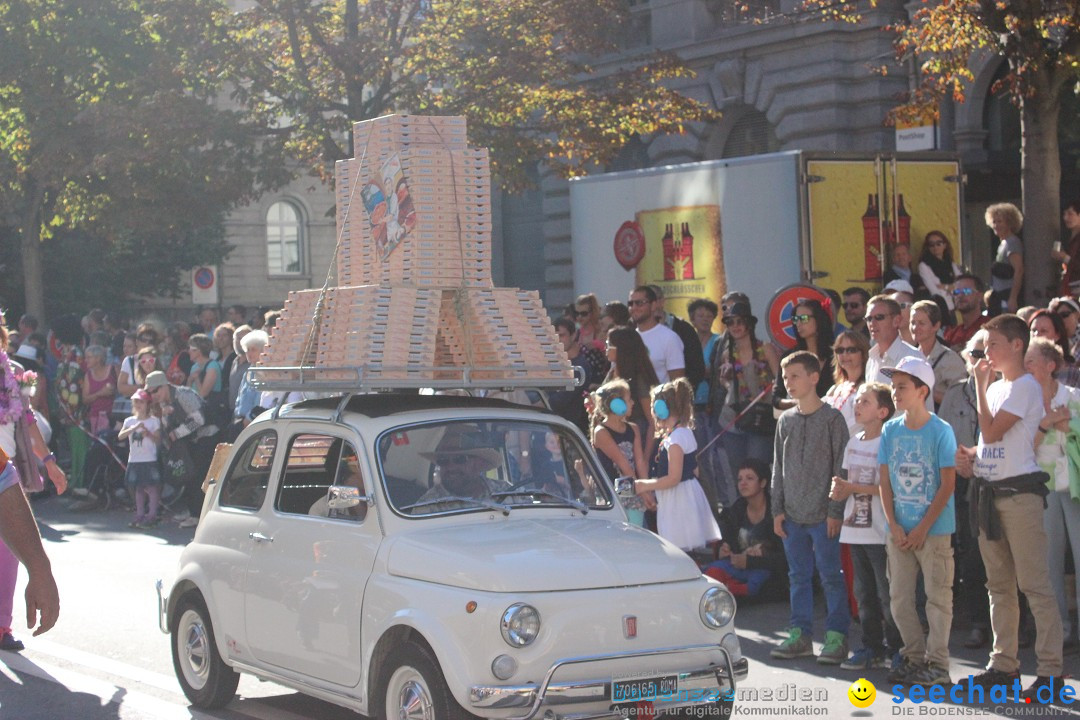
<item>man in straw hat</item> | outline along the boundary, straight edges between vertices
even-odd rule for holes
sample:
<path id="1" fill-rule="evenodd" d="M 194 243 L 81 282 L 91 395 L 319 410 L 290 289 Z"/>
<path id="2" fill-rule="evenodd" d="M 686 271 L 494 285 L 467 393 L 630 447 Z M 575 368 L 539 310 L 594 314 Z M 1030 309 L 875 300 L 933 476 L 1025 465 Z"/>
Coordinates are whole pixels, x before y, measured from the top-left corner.
<path id="1" fill-rule="evenodd" d="M 431 500 L 454 497 L 483 499 L 488 497 L 498 488 L 485 474 L 500 464 L 499 451 L 486 444 L 487 436 L 474 427 L 465 425 L 453 425 L 448 427 L 433 452 L 421 452 L 420 455 L 437 465 L 439 481 L 418 500 L 416 504 L 423 504 Z M 441 509 L 431 504 L 428 509 Z"/>

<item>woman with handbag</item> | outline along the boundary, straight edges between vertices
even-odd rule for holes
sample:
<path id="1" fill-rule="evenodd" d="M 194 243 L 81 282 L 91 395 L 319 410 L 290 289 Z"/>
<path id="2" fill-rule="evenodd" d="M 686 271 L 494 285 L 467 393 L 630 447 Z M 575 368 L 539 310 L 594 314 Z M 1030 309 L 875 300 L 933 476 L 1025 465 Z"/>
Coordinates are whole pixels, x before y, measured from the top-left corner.
<path id="1" fill-rule="evenodd" d="M 1050 477 L 1043 522 L 1047 538 L 1047 553 L 1050 578 L 1063 624 L 1065 648 L 1075 649 L 1078 644 L 1076 629 L 1071 621 L 1065 585 L 1065 558 L 1067 545 L 1071 547 L 1074 558 L 1080 557 L 1080 470 L 1076 463 L 1078 450 L 1076 429 L 1069 421 L 1080 418 L 1080 390 L 1066 386 L 1055 379 L 1055 373 L 1064 367 L 1065 361 L 1059 346 L 1048 339 L 1033 337 L 1025 357 L 1025 368 L 1039 383 L 1043 390 L 1044 417 L 1037 430 L 1035 438 L 1036 462 Z M 1076 577 L 1077 590 L 1080 591 L 1080 573 Z"/>
<path id="2" fill-rule="evenodd" d="M 726 329 L 726 338 L 719 350 L 724 356 L 718 371 L 719 379 L 727 388 L 726 402 L 720 413 L 719 425 L 723 434 L 720 441 L 726 451 L 731 468 L 738 467 L 749 457 L 770 462 L 773 455 L 773 438 L 775 427 L 770 392 L 762 393 L 777 379 L 779 368 L 779 356 L 774 347 L 757 339 L 755 332 L 757 318 L 753 316 L 748 303 L 738 301 L 731 304 L 723 318 Z"/>
<path id="3" fill-rule="evenodd" d="M 14 463 L 24 490 L 36 493 L 44 488 L 35 458 L 42 462 L 58 493 L 63 493 L 67 487 L 67 479 L 46 445 L 36 424 L 29 402 L 31 383 L 22 366 L 7 357 L 8 335 L 0 313 L 0 448 Z M 14 595 L 18 573 L 18 560 L 8 547 L 0 541 L 0 650 L 17 651 L 24 649 L 23 643 L 12 636 L 11 625 L 13 618 Z"/>

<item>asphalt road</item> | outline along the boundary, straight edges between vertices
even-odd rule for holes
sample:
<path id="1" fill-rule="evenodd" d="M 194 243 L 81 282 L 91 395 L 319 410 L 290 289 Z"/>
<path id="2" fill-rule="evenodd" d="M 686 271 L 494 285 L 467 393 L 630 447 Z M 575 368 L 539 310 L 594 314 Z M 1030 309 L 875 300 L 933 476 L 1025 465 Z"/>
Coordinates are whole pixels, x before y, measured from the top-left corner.
<path id="1" fill-rule="evenodd" d="M 241 681 L 238 698 L 225 709 L 209 713 L 190 709 L 173 675 L 168 638 L 158 630 L 154 579 L 163 578 L 168 586 L 181 550 L 194 533 L 169 524 L 150 531 L 128 529 L 129 515 L 119 510 L 71 511 L 66 500 L 53 498 L 33 503 L 62 593 L 61 622 L 48 634 L 32 639 L 23 628 L 22 580 L 16 599 L 15 634 L 28 645 L 21 654 L 0 652 L 0 720 L 114 720 L 196 718 L 283 720 L 336 720 L 357 717 L 346 710 L 246 676 Z M 779 640 L 788 615 L 786 602 L 742 605 L 736 621 L 745 654 L 751 659 L 750 678 L 737 689 L 735 717 L 801 718 L 810 717 L 1019 717 L 1080 718 L 1080 706 L 1000 705 L 894 702 L 882 670 L 871 671 L 867 679 L 877 685 L 877 699 L 867 710 L 853 707 L 846 692 L 859 673 L 819 665 L 811 658 L 789 661 L 771 660 L 768 652 Z M 952 676 L 958 679 L 981 669 L 987 653 L 960 648 L 961 631 L 953 634 Z M 1027 650 L 1022 656 L 1026 672 L 1034 671 L 1034 656 Z M 1075 673 L 1080 657 L 1066 657 L 1066 673 Z M 818 607 L 818 626 L 823 624 L 823 607 Z M 1024 685 L 1034 678 L 1024 675 Z"/>

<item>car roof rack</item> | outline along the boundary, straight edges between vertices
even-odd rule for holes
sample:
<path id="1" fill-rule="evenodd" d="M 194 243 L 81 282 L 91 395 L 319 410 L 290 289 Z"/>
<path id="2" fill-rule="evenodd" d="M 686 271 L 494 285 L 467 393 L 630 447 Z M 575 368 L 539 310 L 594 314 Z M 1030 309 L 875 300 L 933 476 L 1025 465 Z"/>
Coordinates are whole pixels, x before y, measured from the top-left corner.
<path id="1" fill-rule="evenodd" d="M 269 391 L 332 393 L 369 393 L 427 389 L 442 390 L 471 390 L 484 389 L 509 391 L 519 389 L 573 390 L 585 384 L 583 369 L 578 366 L 545 365 L 527 366 L 517 364 L 497 366 L 385 366 L 381 365 L 328 367 L 318 366 L 256 366 L 248 369 L 249 382 L 258 390 Z"/>

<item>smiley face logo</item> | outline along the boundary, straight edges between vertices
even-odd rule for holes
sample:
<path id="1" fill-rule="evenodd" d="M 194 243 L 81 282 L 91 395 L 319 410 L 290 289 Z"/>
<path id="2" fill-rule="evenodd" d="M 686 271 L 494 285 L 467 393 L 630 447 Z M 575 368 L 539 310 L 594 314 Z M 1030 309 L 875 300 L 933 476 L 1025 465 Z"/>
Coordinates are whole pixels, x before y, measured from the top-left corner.
<path id="1" fill-rule="evenodd" d="M 860 678 L 849 687 L 848 693 L 848 697 L 852 705 L 858 708 L 866 708 L 873 704 L 876 698 L 876 689 L 874 685 L 864 678 Z"/>

